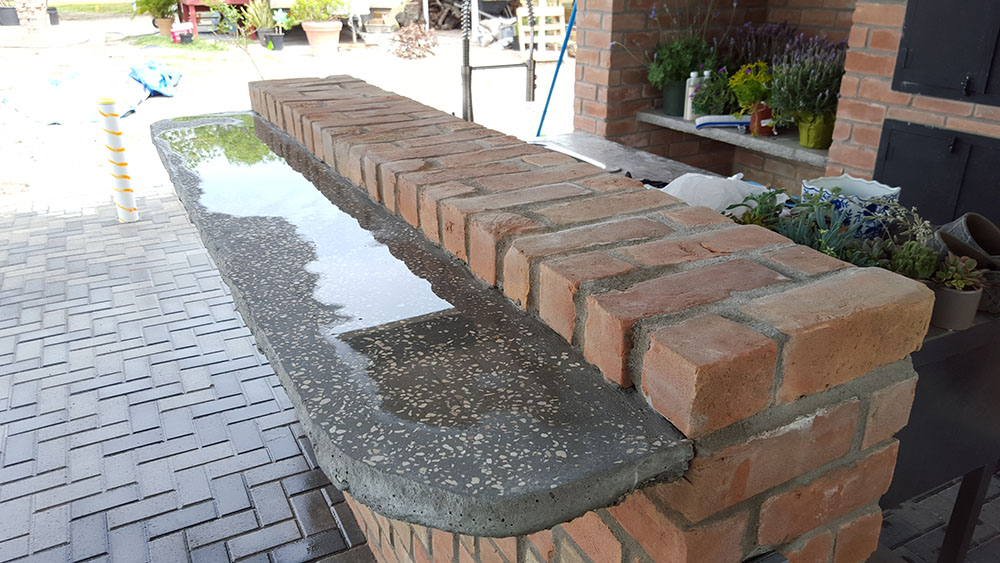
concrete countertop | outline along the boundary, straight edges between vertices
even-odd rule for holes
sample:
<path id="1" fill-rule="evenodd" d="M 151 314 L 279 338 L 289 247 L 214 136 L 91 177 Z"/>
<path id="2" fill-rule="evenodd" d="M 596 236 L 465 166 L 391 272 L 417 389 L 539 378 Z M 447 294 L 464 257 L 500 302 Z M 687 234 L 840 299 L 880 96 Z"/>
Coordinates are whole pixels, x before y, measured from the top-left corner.
<path id="1" fill-rule="evenodd" d="M 691 443 L 634 392 L 607 385 L 598 370 L 550 329 L 513 306 L 495 289 L 483 287 L 469 271 L 402 221 L 371 202 L 363 192 L 332 172 L 281 132 L 258 120 L 256 131 L 285 162 L 254 137 L 250 113 L 157 122 L 153 127 L 153 138 L 175 186 L 257 340 L 274 367 L 314 445 L 319 465 L 335 484 L 363 504 L 388 517 L 469 535 L 512 536 L 541 530 L 610 504 L 646 481 L 678 479 L 693 454 Z"/>

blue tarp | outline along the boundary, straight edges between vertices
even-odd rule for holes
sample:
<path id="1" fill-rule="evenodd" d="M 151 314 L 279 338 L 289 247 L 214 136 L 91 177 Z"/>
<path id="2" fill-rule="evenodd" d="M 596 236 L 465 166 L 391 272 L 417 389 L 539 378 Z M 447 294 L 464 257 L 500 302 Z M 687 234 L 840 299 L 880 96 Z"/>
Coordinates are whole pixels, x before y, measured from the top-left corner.
<path id="1" fill-rule="evenodd" d="M 137 81 L 147 88 L 152 95 L 160 95 L 171 97 L 174 95 L 175 89 L 181 77 L 180 73 L 175 73 L 169 66 L 153 61 L 148 61 L 141 65 L 135 65 L 130 68 L 129 76 Z"/>

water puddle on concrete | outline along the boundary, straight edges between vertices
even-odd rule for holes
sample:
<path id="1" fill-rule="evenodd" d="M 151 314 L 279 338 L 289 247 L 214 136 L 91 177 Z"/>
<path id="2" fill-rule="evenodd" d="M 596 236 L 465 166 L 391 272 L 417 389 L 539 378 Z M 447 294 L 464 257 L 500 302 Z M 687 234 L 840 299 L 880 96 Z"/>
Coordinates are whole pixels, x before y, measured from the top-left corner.
<path id="1" fill-rule="evenodd" d="M 226 124 L 213 124 L 165 132 L 164 136 L 200 177 L 201 202 L 210 212 L 242 217 L 278 217 L 293 225 L 299 237 L 313 245 L 317 259 L 306 265 L 306 270 L 319 276 L 313 296 L 319 302 L 336 308 L 339 319 L 327 328 L 334 335 L 420 316 L 448 309 L 453 305 L 435 295 L 428 281 L 413 274 L 403 262 L 395 257 L 352 217 L 335 206 L 307 180 L 277 156 L 245 127 Z"/>

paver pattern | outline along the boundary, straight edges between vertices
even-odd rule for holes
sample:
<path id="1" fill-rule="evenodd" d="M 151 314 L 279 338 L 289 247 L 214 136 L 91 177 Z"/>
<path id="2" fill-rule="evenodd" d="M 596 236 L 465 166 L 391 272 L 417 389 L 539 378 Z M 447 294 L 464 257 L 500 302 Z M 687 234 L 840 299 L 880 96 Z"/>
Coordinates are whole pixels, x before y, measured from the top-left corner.
<path id="1" fill-rule="evenodd" d="M 110 206 L 74 214 L 0 212 L 0 562 L 26 557 L 32 561 L 305 561 L 317 559 L 340 562 L 373 561 L 364 538 L 342 496 L 317 468 L 309 443 L 280 384 L 235 309 L 232 298 L 175 196 L 139 199 L 143 221 L 119 225 Z"/>
<path id="2" fill-rule="evenodd" d="M 937 488 L 903 503 L 900 507 L 886 511 L 879 543 L 907 563 L 936 563 L 960 483 L 956 481 Z M 997 563 L 1000 559 L 1000 474 L 993 477 L 972 541 L 972 545 L 966 559 L 966 563 Z"/>

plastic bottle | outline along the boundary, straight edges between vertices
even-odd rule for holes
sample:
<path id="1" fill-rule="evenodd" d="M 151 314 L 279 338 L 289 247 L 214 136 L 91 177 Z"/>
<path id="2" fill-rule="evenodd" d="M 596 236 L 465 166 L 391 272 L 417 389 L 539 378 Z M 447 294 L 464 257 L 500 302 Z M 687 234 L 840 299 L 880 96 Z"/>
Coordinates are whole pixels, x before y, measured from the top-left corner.
<path id="1" fill-rule="evenodd" d="M 703 80 L 697 71 L 692 71 L 686 82 L 685 95 L 685 102 L 683 119 L 688 120 L 694 120 L 695 118 L 694 112 L 692 104 L 694 94 L 698 86 Z"/>

